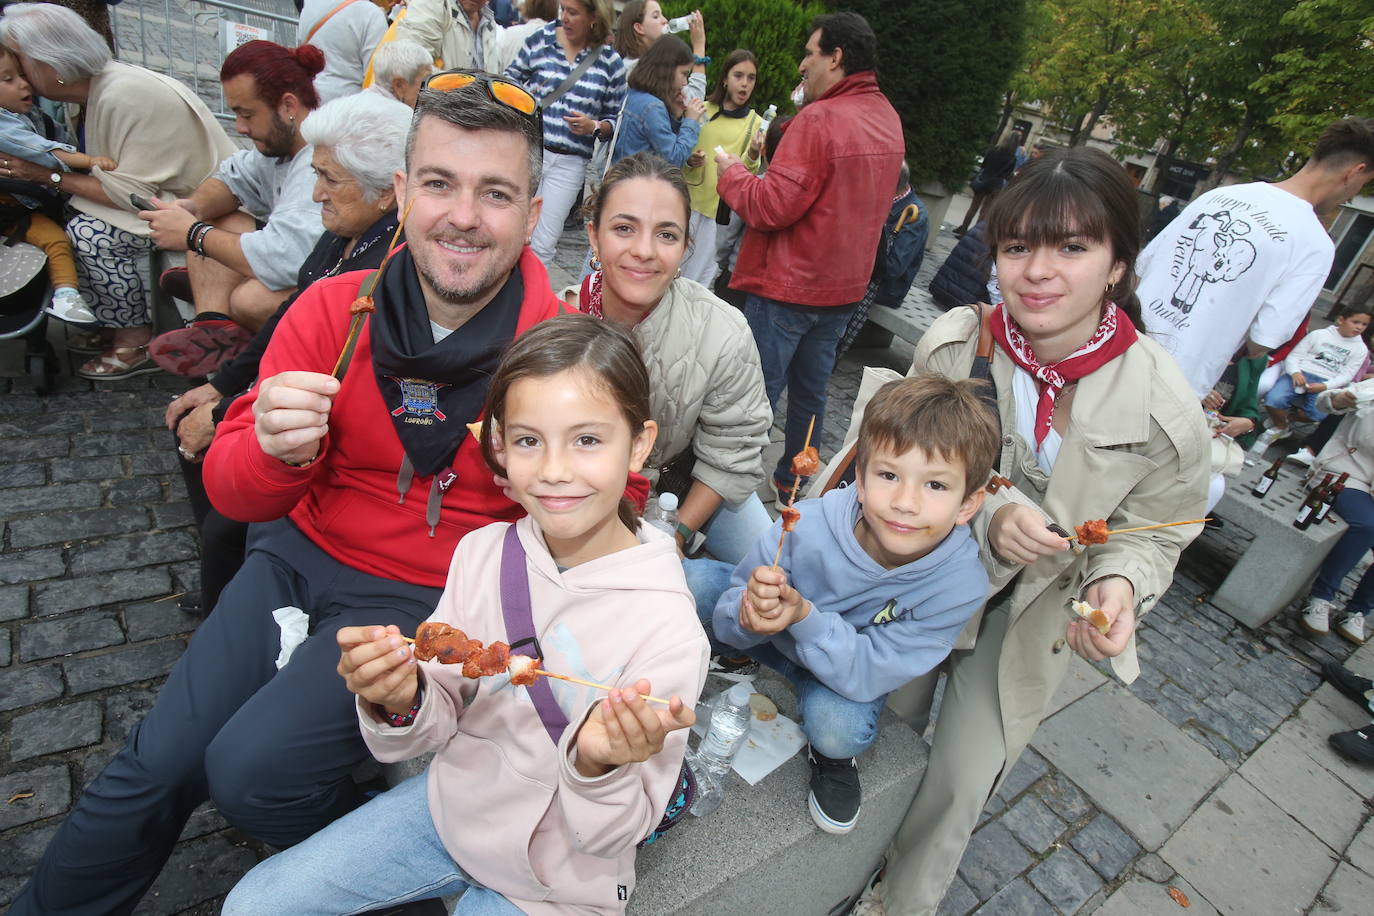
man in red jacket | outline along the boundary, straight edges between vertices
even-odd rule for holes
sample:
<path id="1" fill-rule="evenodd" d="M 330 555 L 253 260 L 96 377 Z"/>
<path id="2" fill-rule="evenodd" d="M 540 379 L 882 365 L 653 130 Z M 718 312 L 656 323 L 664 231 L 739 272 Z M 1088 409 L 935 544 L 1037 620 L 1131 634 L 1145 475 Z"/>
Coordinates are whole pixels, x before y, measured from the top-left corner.
<path id="1" fill-rule="evenodd" d="M 748 294 L 744 310 L 759 348 L 769 400 L 774 407 L 784 387 L 789 390 L 784 453 L 773 476 L 779 491 L 792 488 L 791 457 L 800 450 L 813 416 L 818 430 L 823 426 L 827 383 L 833 369 L 837 348 L 854 308 L 864 295 L 904 154 L 901 119 L 879 89 L 876 78 L 876 37 L 864 17 L 850 11 L 819 16 L 814 22 L 800 66 L 805 105 L 787 125 L 766 173 L 756 179 L 732 153 L 717 154 L 719 195 L 742 218 L 746 226 L 731 286 Z"/>
<path id="2" fill-rule="evenodd" d="M 351 697 L 337 674 L 336 631 L 351 624 L 394 624 L 407 633 L 434 611 L 457 540 L 477 527 L 521 513 L 496 487 L 465 424 L 478 418 L 499 354 L 516 334 L 559 311 L 545 269 L 526 245 L 541 210 L 536 192 L 543 149 L 539 120 L 497 100 L 481 82 L 448 92 L 422 91 L 407 147 L 407 173 L 394 179 L 409 242 L 386 262 L 373 294 L 377 310 L 365 321 L 340 382 L 334 375 L 364 271 L 323 280 L 304 292 L 283 319 L 261 363 L 261 382 L 231 408 L 207 457 L 204 482 L 218 510 L 251 523 L 246 560 L 123 748 L 83 794 L 9 912 L 105 914 L 131 912 L 159 873 L 191 812 L 209 797 L 228 822 L 275 846 L 291 846 L 361 803 L 350 773 L 366 755 Z"/>

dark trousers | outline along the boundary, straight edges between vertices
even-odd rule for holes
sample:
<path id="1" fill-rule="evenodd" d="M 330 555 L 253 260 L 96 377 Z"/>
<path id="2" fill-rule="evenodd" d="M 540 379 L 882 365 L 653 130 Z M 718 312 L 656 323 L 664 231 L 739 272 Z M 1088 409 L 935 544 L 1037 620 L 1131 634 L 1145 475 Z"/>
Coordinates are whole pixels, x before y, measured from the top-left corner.
<path id="1" fill-rule="evenodd" d="M 335 634 L 342 626 L 395 624 L 407 635 L 433 611 L 441 591 L 367 575 L 340 564 L 319 550 L 287 520 L 251 526 L 246 564 L 222 594 L 219 606 L 199 627 L 144 720 L 134 727 L 121 751 L 89 785 L 49 845 L 38 867 L 11 907 L 10 914 L 128 914 L 135 908 L 166 862 L 190 813 L 208 797 L 232 825 L 272 845 L 293 846 L 362 802 L 349 774 L 368 755 L 358 727 L 353 698 L 336 672 L 339 655 Z M 310 634 L 279 671 L 274 663 L 280 651 L 280 630 L 271 612 L 284 607 L 300 608 L 310 617 Z"/>
<path id="2" fill-rule="evenodd" d="M 202 464 L 190 462 L 179 455 L 178 459 L 188 493 L 188 497 L 201 540 L 200 575 L 201 605 L 206 613 L 213 610 L 223 590 L 244 563 L 248 525 L 228 518 L 218 512 L 211 503 L 203 485 Z"/>

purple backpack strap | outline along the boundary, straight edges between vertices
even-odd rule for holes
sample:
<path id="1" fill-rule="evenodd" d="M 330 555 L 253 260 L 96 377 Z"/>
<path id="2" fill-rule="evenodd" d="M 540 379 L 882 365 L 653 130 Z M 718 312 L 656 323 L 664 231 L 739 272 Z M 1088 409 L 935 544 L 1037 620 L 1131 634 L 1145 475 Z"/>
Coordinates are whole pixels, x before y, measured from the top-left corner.
<path id="1" fill-rule="evenodd" d="M 508 527 L 503 544 L 500 575 L 500 595 L 507 637 L 510 641 L 512 653 L 542 658 L 543 654 L 535 634 L 532 616 L 526 556 L 514 523 Z M 542 722 L 552 741 L 558 743 L 569 722 L 552 694 L 547 678 L 539 677 L 527 689 Z"/>

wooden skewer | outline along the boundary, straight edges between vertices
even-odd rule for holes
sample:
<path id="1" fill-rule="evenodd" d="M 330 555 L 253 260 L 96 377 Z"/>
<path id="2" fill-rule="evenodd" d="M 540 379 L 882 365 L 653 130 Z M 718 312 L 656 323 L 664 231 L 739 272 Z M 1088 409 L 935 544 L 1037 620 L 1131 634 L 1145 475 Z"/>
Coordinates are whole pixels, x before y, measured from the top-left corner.
<path id="1" fill-rule="evenodd" d="M 608 692 L 615 688 L 611 686 L 551 672 L 540 669 L 536 669 L 532 672 L 537 675 L 553 678 L 595 688 Z M 659 697 L 647 695 L 640 695 L 648 701 L 659 703 L 666 706 L 670 705 L 670 701 Z M 415 640 L 409 637 L 401 636 L 406 642 L 414 644 Z"/>
<path id="2" fill-rule="evenodd" d="M 794 506 L 800 483 L 800 477 L 794 474 L 794 481 L 789 498 L 788 507 Z M 771 565 L 774 567 L 778 566 L 786 530 L 780 531 L 780 536 L 774 559 Z M 802 452 L 806 452 L 814 429 L 815 415 L 813 415 L 810 421 L 804 443 Z"/>
<path id="3" fill-rule="evenodd" d="M 615 688 L 611 686 L 569 676 L 558 674 L 540 669 L 536 669 L 532 672 L 537 675 L 553 678 L 586 686 L 609 692 Z M 640 695 L 646 700 L 668 706 L 671 701 L 650 695 Z"/>
<path id="4" fill-rule="evenodd" d="M 360 334 L 366 313 L 359 312 L 352 315 L 344 344 L 331 374 L 335 378 L 341 381 Z M 401 217 L 391 239 L 382 265 L 364 281 L 363 287 L 359 290 L 361 297 L 370 299 L 383 268 L 394 252 L 397 241 L 416 198 L 412 198 Z"/>
<path id="5" fill-rule="evenodd" d="M 1184 525 L 1204 523 L 1211 520 L 1210 518 L 1199 519 L 1173 522 L 1106 531 L 1104 535 L 1109 537 L 1117 534 L 1151 530 Z M 1065 538 L 1070 541 L 1077 539 L 1078 535 L 1076 533 Z"/>

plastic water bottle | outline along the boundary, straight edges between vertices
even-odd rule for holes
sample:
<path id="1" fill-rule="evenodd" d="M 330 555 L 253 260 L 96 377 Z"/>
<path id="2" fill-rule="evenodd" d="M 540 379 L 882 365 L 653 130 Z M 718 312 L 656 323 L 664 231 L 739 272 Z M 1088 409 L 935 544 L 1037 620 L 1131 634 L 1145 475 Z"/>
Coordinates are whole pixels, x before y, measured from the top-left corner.
<path id="1" fill-rule="evenodd" d="M 766 110 L 762 118 L 760 130 L 766 135 L 766 134 L 777 114 L 777 108 L 776 104 L 770 104 Z"/>
<path id="2" fill-rule="evenodd" d="M 681 16 L 669 20 L 666 28 L 669 33 L 677 33 L 689 31 L 690 27 L 690 16 Z"/>
<path id="3" fill-rule="evenodd" d="M 723 800 L 724 781 L 734 758 L 746 741 L 753 716 L 749 704 L 751 693 L 749 684 L 736 684 L 717 698 L 706 733 L 695 753 L 688 758 L 697 782 L 697 794 L 690 812 L 696 816 L 705 816 L 718 808 Z"/>
<path id="4" fill-rule="evenodd" d="M 643 517 L 645 522 L 665 532 L 670 536 L 676 536 L 679 521 L 678 510 L 678 497 L 669 491 L 658 495 L 651 504 L 647 507 Z"/>

